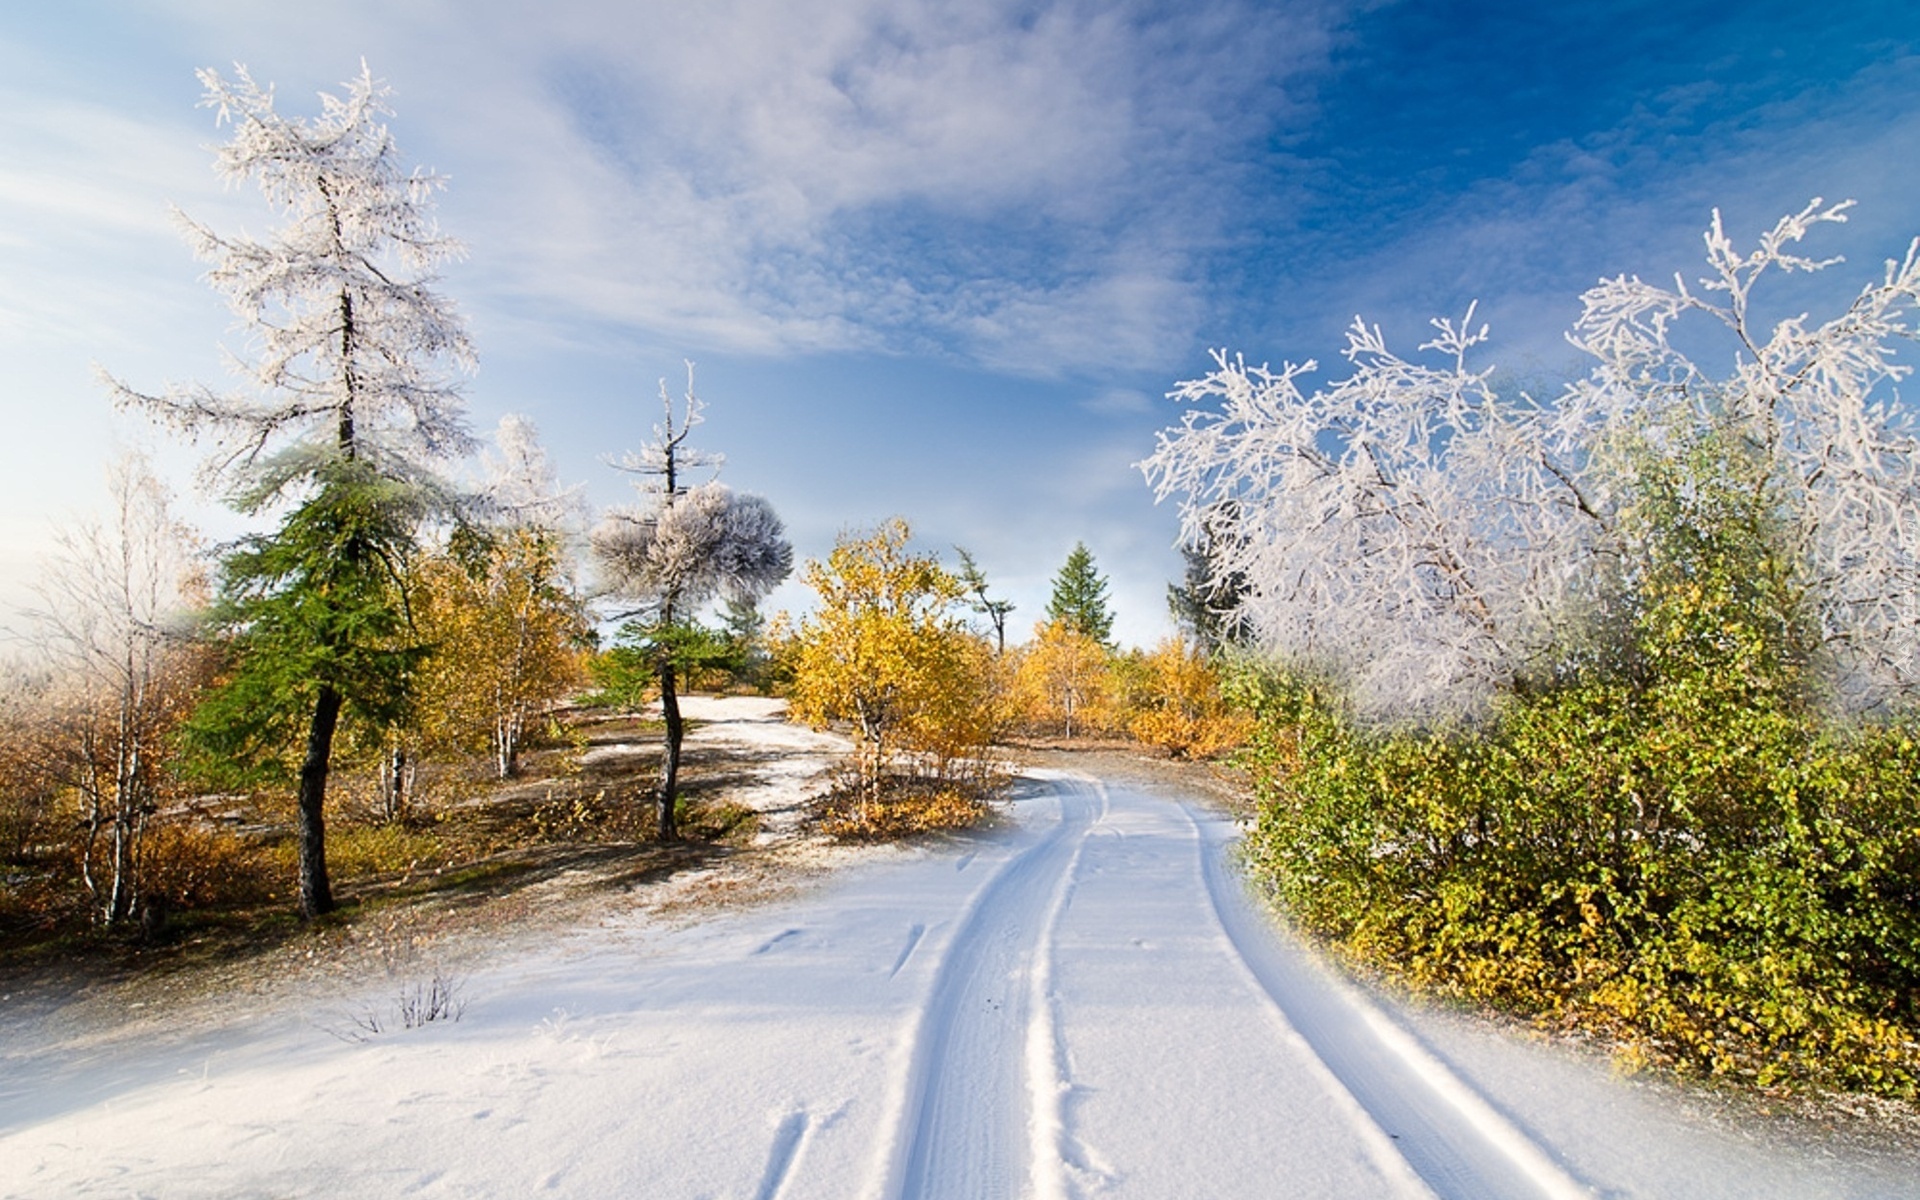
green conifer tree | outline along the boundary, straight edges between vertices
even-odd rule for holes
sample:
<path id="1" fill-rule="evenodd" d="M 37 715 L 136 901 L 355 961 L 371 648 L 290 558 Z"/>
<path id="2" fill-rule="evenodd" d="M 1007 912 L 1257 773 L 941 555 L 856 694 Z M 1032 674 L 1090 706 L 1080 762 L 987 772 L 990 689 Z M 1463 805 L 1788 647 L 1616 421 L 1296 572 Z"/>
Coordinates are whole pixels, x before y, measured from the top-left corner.
<path id="1" fill-rule="evenodd" d="M 1053 581 L 1052 595 L 1047 608 L 1049 619 L 1063 624 L 1073 631 L 1084 634 L 1105 645 L 1110 643 L 1113 615 L 1108 607 L 1108 580 L 1098 572 L 1092 556 L 1083 543 L 1077 543 Z"/>

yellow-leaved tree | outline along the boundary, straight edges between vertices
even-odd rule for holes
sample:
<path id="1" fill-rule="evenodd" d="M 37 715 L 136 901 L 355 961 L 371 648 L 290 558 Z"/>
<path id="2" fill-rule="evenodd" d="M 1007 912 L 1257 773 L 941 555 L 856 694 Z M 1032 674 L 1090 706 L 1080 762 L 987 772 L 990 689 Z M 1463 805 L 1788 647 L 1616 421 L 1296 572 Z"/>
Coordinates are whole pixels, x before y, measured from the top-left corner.
<path id="1" fill-rule="evenodd" d="M 529 724 L 583 683 L 587 624 L 584 608 L 569 578 L 560 537 L 531 527 L 497 531 L 457 554 L 436 555 L 420 563 L 416 619 L 432 650 L 416 679 L 416 722 L 429 745 L 489 750 L 500 779 L 513 775 Z"/>
<path id="2" fill-rule="evenodd" d="M 1134 712 L 1127 726 L 1136 738 L 1182 758 L 1205 758 L 1242 744 L 1251 733 L 1252 723 L 1246 715 L 1231 709 L 1221 695 L 1219 672 L 1210 656 L 1181 637 L 1165 638 L 1144 661 L 1146 680 L 1134 703 Z"/>
<path id="3" fill-rule="evenodd" d="M 854 727 L 863 812 L 881 798 L 884 776 L 902 749 L 924 753 L 937 773 L 982 754 L 994 734 L 999 710 L 992 684 L 992 653 L 952 610 L 964 593 L 963 584 L 932 556 L 910 553 L 908 523 L 895 517 L 867 535 L 843 534 L 825 562 L 808 561 L 803 578 L 819 595 L 821 604 L 782 640 L 793 677 L 790 702 L 792 715 L 817 726 L 844 720 Z"/>
<path id="4" fill-rule="evenodd" d="M 1084 733 L 1103 724 L 1108 689 L 1110 650 L 1098 640 L 1062 619 L 1036 625 L 1033 642 L 1025 648 L 1015 674 L 1015 690 L 1026 718 L 1035 724 L 1060 724 L 1064 737 L 1073 738 L 1076 726 Z"/>

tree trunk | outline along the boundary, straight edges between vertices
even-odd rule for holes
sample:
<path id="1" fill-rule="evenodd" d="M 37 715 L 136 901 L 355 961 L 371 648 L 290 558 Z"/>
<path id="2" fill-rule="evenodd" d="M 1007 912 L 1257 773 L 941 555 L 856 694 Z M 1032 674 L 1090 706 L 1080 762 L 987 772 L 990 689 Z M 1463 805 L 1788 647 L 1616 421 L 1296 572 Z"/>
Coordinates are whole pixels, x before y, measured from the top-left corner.
<path id="1" fill-rule="evenodd" d="M 85 836 L 80 861 L 83 882 L 97 910 L 97 918 L 104 923 L 110 921 L 111 907 L 109 902 L 103 901 L 99 884 L 94 871 L 94 859 L 96 846 L 104 821 L 102 804 L 97 794 L 89 793 L 89 805 Z"/>
<path id="2" fill-rule="evenodd" d="M 389 748 L 385 768 L 384 790 L 386 798 L 384 818 L 390 822 L 397 820 L 406 812 L 410 799 L 408 786 L 412 771 L 412 766 L 405 745 L 397 742 Z"/>
<path id="3" fill-rule="evenodd" d="M 139 785 L 140 767 L 132 700 L 123 693 L 116 736 L 114 806 L 111 839 L 112 865 L 109 903 L 106 912 L 106 924 L 117 924 L 132 915 L 135 899 L 134 857 L 136 820 L 141 801 Z"/>
<path id="4" fill-rule="evenodd" d="M 135 869 L 134 854 L 135 832 L 135 813 L 129 810 L 129 799 L 121 796 L 117 801 L 111 837 L 113 860 L 110 897 L 106 912 L 106 924 L 117 924 L 132 915 L 135 899 Z"/>
<path id="5" fill-rule="evenodd" d="M 863 821 L 871 819 L 881 799 L 881 779 L 884 762 L 883 736 L 884 732 L 883 718 L 880 713 L 864 704 L 857 704 L 857 717 L 861 732 L 860 743 L 858 747 L 861 782 L 861 795 L 859 815 Z"/>
<path id="6" fill-rule="evenodd" d="M 662 711 L 666 726 L 665 749 L 661 782 L 657 794 L 658 804 L 657 839 L 663 842 L 675 841 L 678 837 L 675 810 L 677 798 L 677 777 L 684 733 L 684 726 L 678 702 L 674 665 L 670 660 L 662 660 L 659 669 Z"/>
<path id="7" fill-rule="evenodd" d="M 503 781 L 518 773 L 518 751 L 520 746 L 522 722 L 518 713 L 508 711 L 496 716 L 493 740 L 495 753 L 497 777 Z"/>
<path id="8" fill-rule="evenodd" d="M 309 919 L 324 914 L 335 908 L 325 862 L 323 808 L 333 738 L 342 700 L 331 684 L 322 684 L 311 723 L 306 756 L 300 771 L 298 799 L 298 852 L 301 911 Z"/>

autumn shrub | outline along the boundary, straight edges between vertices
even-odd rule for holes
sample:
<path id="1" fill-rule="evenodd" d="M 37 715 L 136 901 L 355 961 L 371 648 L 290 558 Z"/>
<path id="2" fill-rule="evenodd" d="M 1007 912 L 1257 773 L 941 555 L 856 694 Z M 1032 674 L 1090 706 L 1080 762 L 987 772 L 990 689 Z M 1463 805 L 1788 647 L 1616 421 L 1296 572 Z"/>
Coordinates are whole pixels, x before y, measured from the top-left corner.
<path id="1" fill-rule="evenodd" d="M 814 823 L 821 832 L 841 841 L 884 841 L 928 833 L 974 828 L 991 820 L 994 811 L 988 793 L 977 787 L 956 787 L 937 780 L 898 781 L 876 802 L 868 802 L 857 780 L 847 780 L 847 786 L 835 788 L 815 804 Z"/>
<path id="2" fill-rule="evenodd" d="M 757 809 L 732 801 L 711 801 L 681 797 L 676 823 L 684 836 L 698 841 L 719 842 L 735 846 L 751 844 L 761 830 L 761 816 Z"/>
<path id="3" fill-rule="evenodd" d="M 1128 694 L 1140 679 L 1139 663 L 1117 654 L 1094 637 L 1057 620 L 1036 624 L 1032 640 L 1015 654 L 1012 684 L 1013 700 L 1021 722 L 1029 731 L 1068 738 L 1106 734 L 1124 728 Z"/>
<path id="4" fill-rule="evenodd" d="M 861 795 L 876 809 L 905 777 L 964 792 L 990 790 L 1004 771 L 991 755 L 991 745 L 1007 718 L 1007 688 L 1001 664 L 983 639 L 969 631 L 953 610 L 964 594 L 961 583 L 932 557 L 909 550 L 910 529 L 897 518 L 867 535 L 843 534 L 825 562 L 807 562 L 802 575 L 822 600 L 815 612 L 797 623 L 776 620 L 771 639 L 790 676 L 792 716 L 820 727 L 839 721 L 851 725 Z"/>
<path id="5" fill-rule="evenodd" d="M 1130 701 L 1127 727 L 1133 736 L 1178 758 L 1205 759 L 1242 745 L 1252 731 L 1249 717 L 1231 707 L 1222 694 L 1220 672 L 1215 660 L 1197 647 L 1189 646 L 1183 638 L 1167 639 L 1142 660 L 1144 684 Z"/>
<path id="6" fill-rule="evenodd" d="M 517 772 L 519 753 L 552 708 L 586 681 L 583 648 L 588 632 L 583 605 L 569 576 L 562 539 L 554 534 L 524 528 L 456 538 L 448 553 L 426 556 L 414 566 L 414 616 L 432 650 L 414 674 L 410 722 L 428 748 L 491 753 L 499 779 Z"/>
<path id="7" fill-rule="evenodd" d="M 904 753 L 896 764 L 897 769 L 953 787 L 989 791 L 995 789 L 1007 770 L 991 750 L 1013 719 L 1010 670 L 982 638 L 951 630 L 943 636 L 934 686 L 902 721 L 899 743 Z"/>
<path id="8" fill-rule="evenodd" d="M 447 859 L 448 851 L 442 839 L 430 829 L 414 828 L 399 821 L 373 824 L 336 825 L 329 833 L 328 852 L 330 869 L 336 877 L 345 880 L 400 873 L 439 865 Z"/>
<path id="9" fill-rule="evenodd" d="M 1695 678 L 1652 694 L 1590 684 L 1509 700 L 1487 727 L 1443 732 L 1367 728 L 1295 684 L 1268 687 L 1255 703 L 1262 718 L 1247 760 L 1259 782 L 1260 816 L 1247 853 L 1289 911 L 1310 930 L 1424 988 L 1610 1034 L 1633 1056 L 1697 1073 L 1743 1077 L 1765 1086 L 1813 1083 L 1913 1098 L 1920 1078 L 1920 751 L 1910 727 L 1831 732 L 1799 715 L 1753 705 L 1712 678 Z"/>
<path id="10" fill-rule="evenodd" d="M 291 845 L 280 846 L 195 822 L 181 821 L 154 824 L 147 829 L 144 848 L 143 879 L 147 894 L 165 897 L 174 909 L 206 909 L 249 906 L 282 898 L 292 891 Z"/>
<path id="11" fill-rule="evenodd" d="M 551 797 L 536 805 L 524 823 L 522 835 L 537 843 L 599 843 L 643 840 L 652 836 L 656 827 L 650 806 L 636 801 L 631 795 L 614 795 L 603 789 L 590 796 L 583 795 Z"/>
<path id="12" fill-rule="evenodd" d="M 59 835 L 55 811 L 60 787 L 56 762 L 63 752 L 42 694 L 19 689 L 27 694 L 12 693 L 0 696 L 0 863 L 25 865 L 44 859 Z"/>

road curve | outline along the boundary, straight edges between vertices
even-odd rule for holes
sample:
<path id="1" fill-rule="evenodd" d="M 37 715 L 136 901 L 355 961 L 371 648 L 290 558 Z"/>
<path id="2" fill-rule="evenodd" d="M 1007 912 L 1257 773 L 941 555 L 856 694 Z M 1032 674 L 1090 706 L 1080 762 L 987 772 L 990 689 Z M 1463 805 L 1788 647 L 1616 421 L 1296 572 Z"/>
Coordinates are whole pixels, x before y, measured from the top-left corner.
<path id="1" fill-rule="evenodd" d="M 1188 805 L 1087 779 L 1058 777 L 1058 817 L 980 884 L 956 918 L 920 1010 L 883 1195 L 918 1199 L 1170 1194 L 1165 1188 L 1211 1190 L 1195 1171 L 1241 1180 L 1260 1173 L 1259 1162 L 1222 1162 L 1222 1155 L 1266 1159 L 1291 1194 L 1352 1194 L 1565 1200 L 1592 1194 L 1539 1145 L 1358 994 L 1332 980 L 1258 912 L 1227 863 L 1232 825 Z M 1261 1097 L 1256 1109 L 1272 1109 L 1274 1092 L 1292 1095 L 1300 1112 L 1235 1111 L 1234 1095 Z M 1210 1080 L 1182 1070 L 1206 1062 Z"/>

